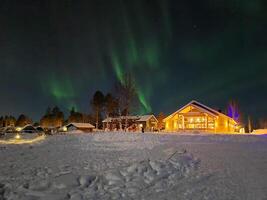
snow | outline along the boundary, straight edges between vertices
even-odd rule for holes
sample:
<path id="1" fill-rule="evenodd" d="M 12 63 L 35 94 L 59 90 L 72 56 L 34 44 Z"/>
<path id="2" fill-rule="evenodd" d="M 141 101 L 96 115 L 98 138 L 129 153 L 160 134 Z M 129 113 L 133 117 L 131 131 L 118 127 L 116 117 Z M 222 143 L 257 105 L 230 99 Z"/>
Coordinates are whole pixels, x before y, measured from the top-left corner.
<path id="1" fill-rule="evenodd" d="M 267 134 L 267 129 L 255 129 L 257 130 L 253 130 L 252 134 Z"/>
<path id="2" fill-rule="evenodd" d="M 0 144 L 0 199 L 42 200 L 47 199 L 73 199 L 167 199 L 239 199 L 264 200 L 267 196 L 267 138 L 264 134 L 260 136 L 246 135 L 207 135 L 201 134 L 193 135 L 185 134 L 119 133 L 105 133 L 87 134 L 75 133 L 71 134 L 50 136 L 36 143 L 15 145 Z"/>

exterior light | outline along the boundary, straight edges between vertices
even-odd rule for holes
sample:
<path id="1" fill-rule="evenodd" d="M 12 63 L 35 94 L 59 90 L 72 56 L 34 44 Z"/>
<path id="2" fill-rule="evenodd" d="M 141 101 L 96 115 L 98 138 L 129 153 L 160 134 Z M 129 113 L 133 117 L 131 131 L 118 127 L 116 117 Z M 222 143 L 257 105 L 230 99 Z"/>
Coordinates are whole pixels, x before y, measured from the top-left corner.
<path id="1" fill-rule="evenodd" d="M 15 139 L 20 139 L 22 137 L 18 134 L 16 134 L 15 137 Z"/>
<path id="2" fill-rule="evenodd" d="M 66 132 L 67 132 L 67 127 L 65 126 L 63 126 L 63 131 Z"/>
<path id="3" fill-rule="evenodd" d="M 37 137 L 33 139 L 22 139 L 20 135 L 18 133 L 13 139 L 7 140 L 0 140 L 0 144 L 30 144 L 34 143 L 39 142 L 45 139 L 45 135 L 42 135 Z"/>
<path id="4" fill-rule="evenodd" d="M 17 127 L 16 130 L 17 131 L 19 132 L 23 129 L 21 127 Z"/>

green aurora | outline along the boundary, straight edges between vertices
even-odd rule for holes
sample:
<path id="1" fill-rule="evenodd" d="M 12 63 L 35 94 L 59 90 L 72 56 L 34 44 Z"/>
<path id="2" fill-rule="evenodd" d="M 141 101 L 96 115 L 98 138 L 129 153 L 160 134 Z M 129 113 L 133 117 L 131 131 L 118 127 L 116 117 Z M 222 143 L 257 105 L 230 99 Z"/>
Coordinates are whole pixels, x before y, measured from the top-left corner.
<path id="1" fill-rule="evenodd" d="M 260 105 L 265 105 L 267 83 L 266 79 L 267 65 L 266 37 L 267 15 L 265 11 L 266 1 L 262 0 L 209 0 L 199 1 L 195 0 L 187 1 L 162 0 L 148 1 L 140 0 L 54 1 L 50 0 L 44 1 L 35 0 L 24 3 L 13 3 L 16 1 L 4 1 L 1 8 L 0 17 L 3 21 L 2 26 L 0 51 L 2 56 L 0 60 L 1 71 L 0 88 L 3 94 L 1 100 L 3 114 L 11 113 L 15 115 L 27 112 L 36 119 L 41 116 L 47 107 L 57 105 L 66 112 L 73 106 L 86 113 L 90 112 L 90 99 L 96 90 L 100 90 L 104 93 L 113 91 L 114 83 L 118 81 L 123 82 L 124 73 L 129 73 L 133 75 L 141 107 L 136 112 L 140 114 L 151 113 L 157 114 L 162 111 L 167 114 L 172 112 L 189 101 L 194 99 L 216 108 L 224 110 L 228 102 L 233 99 L 238 101 L 242 112 L 254 118 L 266 118 L 267 108 Z"/>

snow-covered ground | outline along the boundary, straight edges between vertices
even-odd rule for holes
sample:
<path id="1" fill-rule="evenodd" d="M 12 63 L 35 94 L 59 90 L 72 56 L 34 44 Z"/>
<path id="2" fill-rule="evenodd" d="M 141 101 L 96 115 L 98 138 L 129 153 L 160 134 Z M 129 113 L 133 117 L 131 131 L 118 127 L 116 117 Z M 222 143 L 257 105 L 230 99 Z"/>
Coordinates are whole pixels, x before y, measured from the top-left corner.
<path id="1" fill-rule="evenodd" d="M 46 200 L 61 199 L 79 200 L 84 199 L 193 199 L 209 199 L 262 200 L 267 199 L 267 136 L 229 135 L 194 135 L 117 133 L 98 133 L 96 134 L 75 134 L 51 136 L 40 142 L 32 144 L 10 145 L 0 144 L 0 200 L 7 199 L 33 200 L 38 199 Z"/>

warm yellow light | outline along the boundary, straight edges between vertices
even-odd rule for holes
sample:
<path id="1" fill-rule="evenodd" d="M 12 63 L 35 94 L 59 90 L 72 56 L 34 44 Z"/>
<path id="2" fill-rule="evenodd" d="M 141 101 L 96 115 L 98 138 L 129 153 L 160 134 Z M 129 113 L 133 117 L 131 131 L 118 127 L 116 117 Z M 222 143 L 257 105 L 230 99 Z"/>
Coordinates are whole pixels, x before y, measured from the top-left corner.
<path id="1" fill-rule="evenodd" d="M 21 127 L 17 127 L 16 130 L 17 131 L 19 132 L 23 129 Z"/>
<path id="2" fill-rule="evenodd" d="M 193 118 L 190 118 L 190 123 L 194 122 L 193 121 Z"/>
<path id="3" fill-rule="evenodd" d="M 15 137 L 15 139 L 20 139 L 22 137 L 18 134 L 16 134 Z"/>
<path id="4" fill-rule="evenodd" d="M 67 127 L 65 126 L 63 126 L 63 131 L 66 132 L 67 132 Z"/>
<path id="5" fill-rule="evenodd" d="M 143 124 L 139 124 L 139 125 L 142 129 L 143 125 Z"/>
<path id="6" fill-rule="evenodd" d="M 15 139 L 5 140 L 0 140 L 0 144 L 29 144 L 41 141 L 45 139 L 45 135 L 40 135 L 42 136 L 39 136 L 33 139 L 16 139 L 16 136 Z"/>
<path id="7" fill-rule="evenodd" d="M 245 129 L 244 128 L 240 128 L 239 133 L 244 134 L 245 133 Z"/>

